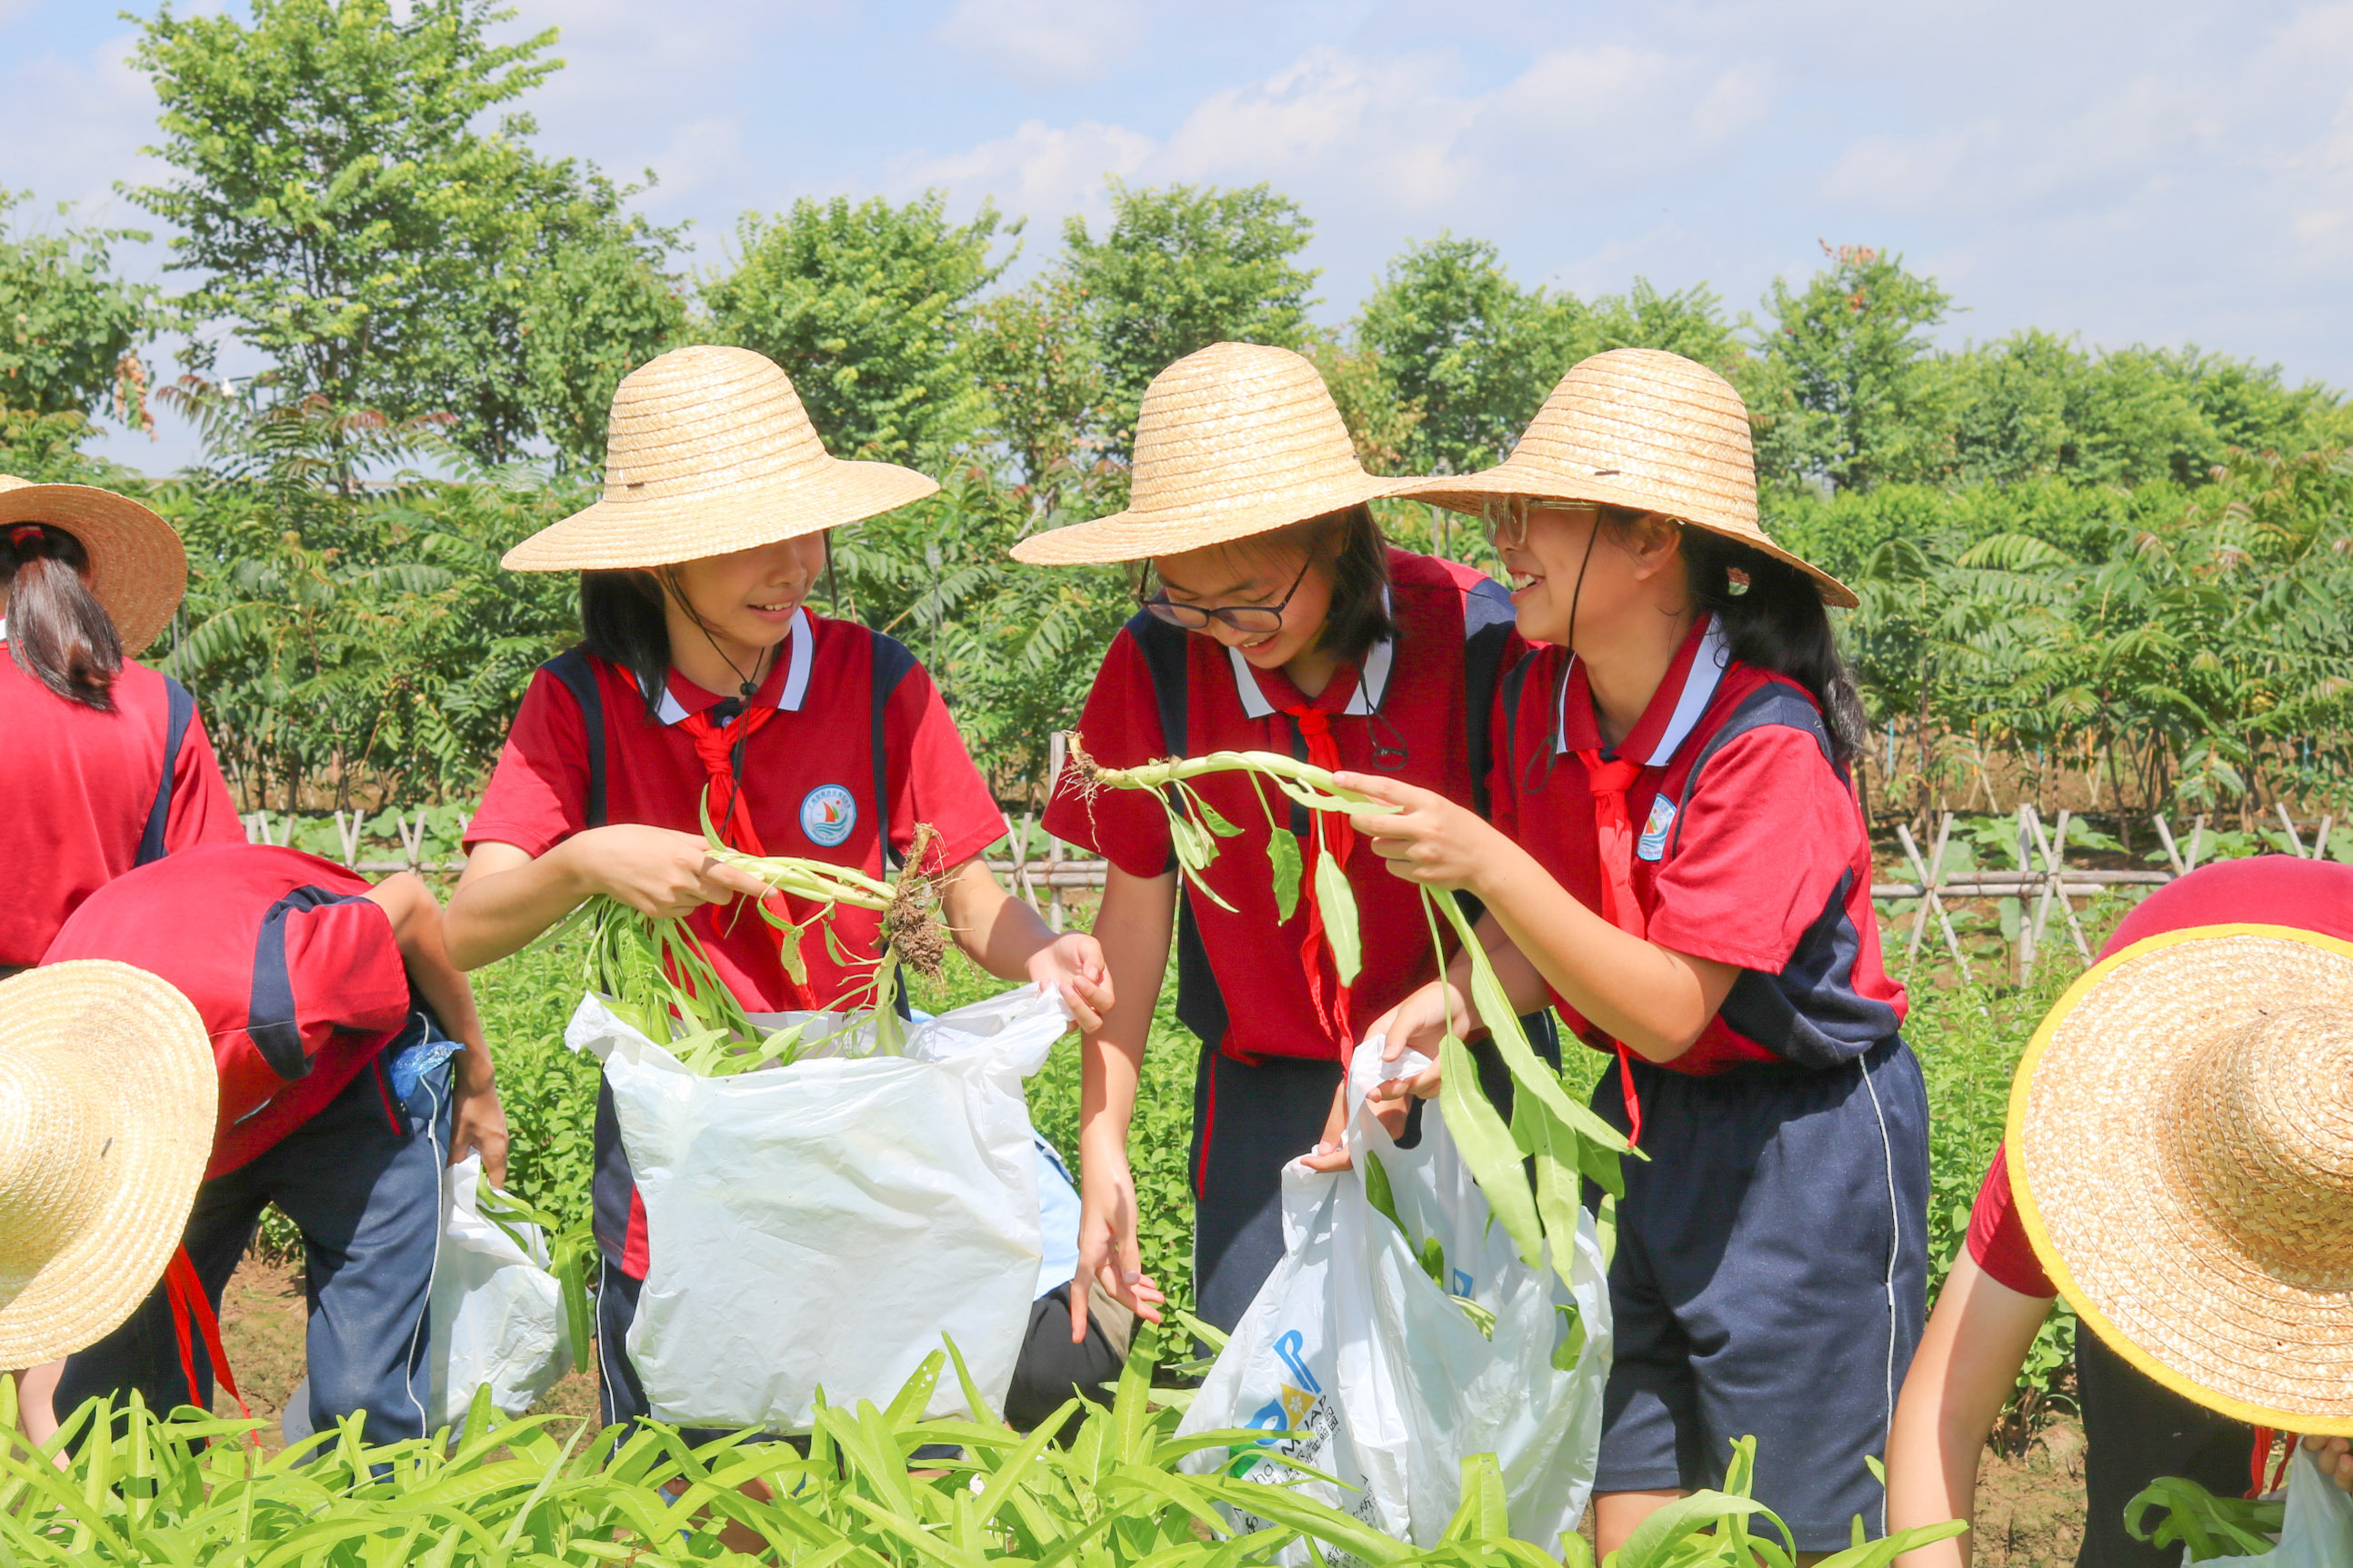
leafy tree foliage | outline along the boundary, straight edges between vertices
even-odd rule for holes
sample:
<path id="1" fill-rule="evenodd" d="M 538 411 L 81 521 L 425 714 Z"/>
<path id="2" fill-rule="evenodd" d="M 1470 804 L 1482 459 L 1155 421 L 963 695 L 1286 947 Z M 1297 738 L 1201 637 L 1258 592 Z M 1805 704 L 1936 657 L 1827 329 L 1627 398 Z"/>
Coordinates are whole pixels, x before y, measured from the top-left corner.
<path id="1" fill-rule="evenodd" d="M 803 200 L 774 218 L 748 213 L 738 225 L 739 262 L 733 271 L 704 285 L 703 297 L 719 339 L 763 352 L 787 370 L 819 434 L 836 454 L 864 453 L 893 459 L 937 462 L 970 438 L 982 413 L 970 359 L 974 298 L 995 281 L 1010 258 L 992 261 L 990 251 L 1003 224 L 987 203 L 968 224 L 947 219 L 944 193 L 934 191 L 902 208 L 881 201 Z"/>
<path id="2" fill-rule="evenodd" d="M 1174 360 L 1219 341 L 1241 341 L 1296 348 L 1308 333 L 1306 312 L 1317 271 L 1295 264 L 1313 234 L 1313 223 L 1295 202 L 1263 184 L 1238 189 L 1183 185 L 1134 190 L 1112 181 L 1113 222 L 1101 240 L 1092 237 L 1082 217 L 1069 218 L 1064 230 L 1066 275 L 1086 300 L 1113 409 L 1111 444 L 1124 452 L 1145 390 L 1153 377 Z"/>
<path id="3" fill-rule="evenodd" d="M 1412 470 L 1462 472 L 1498 462 L 1569 363 L 1565 312 L 1541 290 L 1525 291 L 1511 278 L 1493 243 L 1442 235 L 1434 241 L 1412 246 L 1392 260 L 1359 314 L 1356 342 L 1377 358 L 1390 399 L 1417 416 L 1400 456 Z"/>
<path id="4" fill-rule="evenodd" d="M 1067 275 L 1056 271 L 1025 288 L 985 300 L 977 307 L 972 365 L 981 391 L 987 399 L 985 429 L 1004 447 L 1017 477 L 1027 485 L 1039 483 L 1058 466 L 1082 459 L 1089 448 L 1099 444 L 1108 409 L 1109 378 L 1097 350 L 1082 295 Z"/>
<path id="5" fill-rule="evenodd" d="M 132 349 L 151 332 L 154 289 L 114 278 L 110 269 L 111 245 L 148 237 L 137 231 L 70 227 L 52 232 L 27 231 L 6 216 L 30 195 L 0 189 L 0 407 L 43 415 L 89 415 L 112 396 L 134 424 L 143 419 L 142 374 Z"/>
<path id="6" fill-rule="evenodd" d="M 537 428 L 522 329 L 533 308 L 531 279 L 582 247 L 634 250 L 644 268 L 609 273 L 659 293 L 659 258 L 670 237 L 624 216 L 625 192 L 577 160 L 543 160 L 528 143 L 536 128 L 529 116 L 505 112 L 488 132 L 477 124 L 558 69 L 552 30 L 507 45 L 487 36 L 513 11 L 491 0 L 417 0 L 397 10 L 385 0 L 253 0 L 249 25 L 227 15 L 180 16 L 166 3 L 144 25 L 132 60 L 152 76 L 162 103 L 160 156 L 174 172 L 168 183 L 132 189 L 132 199 L 174 226 L 174 267 L 203 275 L 186 304 L 202 321 L 216 321 L 269 356 L 283 396 L 323 395 L 332 406 L 376 408 L 396 420 L 433 412 L 455 414 L 459 441 L 493 458 L 513 453 Z M 600 301 L 570 324 L 575 333 L 612 309 Z"/>

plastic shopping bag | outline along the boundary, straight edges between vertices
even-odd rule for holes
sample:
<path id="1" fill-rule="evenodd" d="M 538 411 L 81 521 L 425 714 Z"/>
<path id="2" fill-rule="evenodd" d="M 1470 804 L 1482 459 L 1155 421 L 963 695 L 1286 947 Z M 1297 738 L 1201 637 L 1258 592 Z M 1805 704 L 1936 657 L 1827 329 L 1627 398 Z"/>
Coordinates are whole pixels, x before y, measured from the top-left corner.
<path id="1" fill-rule="evenodd" d="M 557 1279 L 549 1269 L 544 1240 L 536 1226 L 515 1221 L 510 1229 L 483 1216 L 477 1203 L 482 1179 L 480 1154 L 473 1154 L 444 1172 L 444 1221 L 430 1294 L 429 1426 L 462 1421 L 478 1387 L 489 1386 L 491 1402 L 509 1416 L 521 1416 L 558 1380 L 571 1363 L 573 1353 Z"/>
<path id="2" fill-rule="evenodd" d="M 1297 1488 L 1393 1536 L 1432 1547 L 1460 1502 L 1461 1459 L 1492 1452 L 1504 1476 L 1512 1536 L 1549 1548 L 1580 1520 L 1593 1477 L 1611 1342 L 1605 1272 L 1590 1215 L 1582 1218 L 1567 1282 L 1551 1268 L 1523 1264 L 1472 1180 L 1434 1100 L 1421 1104 L 1417 1146 L 1400 1150 L 1364 1104 L 1373 1084 L 1427 1065 L 1418 1056 L 1384 1065 L 1378 1037 L 1359 1046 L 1350 1069 L 1352 1170 L 1323 1174 L 1295 1162 L 1282 1173 L 1286 1250 L 1194 1398 L 1178 1435 L 1244 1426 L 1293 1435 L 1195 1456 L 1187 1467 Z M 1368 1156 L 1378 1163 L 1396 1220 L 1381 1210 L 1368 1186 Z M 1304 1480 L 1277 1453 L 1345 1483 Z M 1262 1528 L 1263 1521 L 1236 1513 L 1237 1530 Z M 1306 1562 L 1296 1545 L 1282 1560 Z"/>
<path id="3" fill-rule="evenodd" d="M 2265 1553 L 2207 1558 L 2198 1568 L 2353 1568 L 2353 1497 L 2339 1489 L 2320 1468 L 2314 1456 L 2298 1445 L 2289 1469 L 2282 1531 L 2274 1550 Z M 2185 1547 L 2184 1568 L 2191 1561 Z"/>
<path id="4" fill-rule="evenodd" d="M 819 1016 L 803 1033 L 796 1061 L 733 1077 L 701 1078 L 589 995 L 567 1028 L 567 1044 L 601 1058 L 645 1209 L 650 1265 L 627 1347 L 656 1417 L 684 1424 L 800 1431 L 811 1426 L 819 1388 L 829 1404 L 887 1403 L 945 1337 L 952 1339 L 994 1415 L 1000 1411 L 1029 1318 L 1041 1254 L 1037 1164 L 1023 1084 L 1071 1023 L 1061 996 L 1030 987 L 907 1026 L 903 1055 L 872 1056 L 872 1019 Z M 965 1411 L 959 1380 L 942 1379 L 926 1414 L 937 1417 Z"/>

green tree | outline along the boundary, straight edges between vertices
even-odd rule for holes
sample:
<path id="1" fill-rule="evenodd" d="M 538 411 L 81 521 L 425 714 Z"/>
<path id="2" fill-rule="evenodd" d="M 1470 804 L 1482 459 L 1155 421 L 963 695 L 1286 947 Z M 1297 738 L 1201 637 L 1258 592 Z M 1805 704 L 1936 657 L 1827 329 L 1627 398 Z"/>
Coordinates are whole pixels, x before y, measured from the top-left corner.
<path id="1" fill-rule="evenodd" d="M 635 236 L 604 227 L 565 246 L 528 279 L 521 316 L 525 395 L 531 417 L 565 469 L 602 468 L 611 398 L 619 381 L 640 363 L 688 340 L 688 305 L 676 279 L 662 272 Z"/>
<path id="2" fill-rule="evenodd" d="M 167 3 L 145 24 L 132 60 L 151 75 L 162 104 L 160 156 L 174 172 L 168 183 L 132 189 L 131 199 L 174 226 L 173 268 L 203 275 L 185 302 L 201 322 L 217 322 L 271 358 L 280 395 L 323 395 L 333 406 L 378 408 L 396 419 L 448 411 L 464 445 L 489 457 L 508 455 L 534 433 L 533 397 L 521 338 L 534 273 L 585 239 L 633 247 L 654 267 L 672 238 L 624 215 L 625 192 L 578 161 L 542 159 L 528 143 L 536 128 L 528 115 L 503 112 L 487 131 L 479 124 L 557 70 L 552 29 L 504 45 L 488 36 L 514 13 L 493 0 L 418 0 L 396 11 L 387 0 L 252 0 L 250 25 L 227 16 L 178 16 Z"/>
<path id="3" fill-rule="evenodd" d="M 90 414 L 111 396 L 132 424 L 143 422 L 143 401 L 137 395 L 144 381 L 132 352 L 153 328 L 155 289 L 116 278 L 111 270 L 110 247 L 115 243 L 149 237 L 133 230 L 66 227 L 53 232 L 26 231 L 7 216 L 31 194 L 0 190 L 0 406 L 38 415 Z"/>
<path id="4" fill-rule="evenodd" d="M 1760 471 L 1787 481 L 1824 483 L 1835 489 L 1862 489 L 1881 481 L 1932 474 L 1944 464 L 1949 448 L 1935 395 L 1941 383 L 1929 372 L 1930 330 L 1943 321 L 1951 301 L 1934 281 L 1906 272 L 1899 256 L 1865 247 L 1824 247 L 1831 262 L 1799 290 L 1777 279 L 1765 300 L 1771 319 L 1759 344 L 1759 362 L 1744 388 L 1757 431 Z"/>
<path id="5" fill-rule="evenodd" d="M 969 363 L 976 297 L 997 279 L 1012 258 L 991 259 L 991 248 L 1004 225 L 988 203 L 966 224 L 948 220 L 944 192 L 933 191 L 902 207 L 881 201 L 800 200 L 785 215 L 745 214 L 736 230 L 741 257 L 733 271 L 706 283 L 702 294 L 721 340 L 762 352 L 786 368 L 820 435 L 837 454 L 863 453 L 901 461 L 934 462 L 968 439 L 985 414 Z"/>
<path id="6" fill-rule="evenodd" d="M 1065 273 L 1087 300 L 1113 405 L 1112 444 L 1124 451 L 1146 385 L 1169 363 L 1218 341 L 1243 341 L 1295 349 L 1304 341 L 1315 270 L 1295 264 L 1313 234 L 1313 223 L 1295 202 L 1263 184 L 1232 190 L 1183 185 L 1133 190 L 1115 179 L 1110 182 L 1113 212 L 1110 227 L 1098 241 L 1082 217 L 1065 223 Z"/>
<path id="7" fill-rule="evenodd" d="M 1436 240 L 1410 246 L 1389 262 L 1354 324 L 1356 342 L 1375 354 L 1393 400 L 1415 417 L 1402 453 L 1409 468 L 1459 473 L 1492 465 L 1509 448 L 1570 361 L 1569 331 L 1577 322 L 1576 303 L 1522 289 L 1507 272 L 1493 244 L 1441 234 Z"/>
<path id="8" fill-rule="evenodd" d="M 971 366 L 988 404 L 984 434 L 1004 447 L 1022 484 L 1036 486 L 1057 466 L 1081 459 L 1088 447 L 1100 444 L 1108 402 L 1108 383 L 1082 296 L 1067 276 L 1053 272 L 1025 288 L 985 300 L 978 306 Z"/>
<path id="9" fill-rule="evenodd" d="M 1737 323 L 1724 317 L 1721 298 L 1704 283 L 1670 292 L 1660 292 L 1647 278 L 1639 277 L 1626 294 L 1599 296 L 1580 307 L 1565 298 L 1555 307 L 1571 318 L 1564 328 L 1574 360 L 1619 347 L 1657 348 L 1693 359 L 1733 379 L 1741 375 L 1748 359 Z"/>

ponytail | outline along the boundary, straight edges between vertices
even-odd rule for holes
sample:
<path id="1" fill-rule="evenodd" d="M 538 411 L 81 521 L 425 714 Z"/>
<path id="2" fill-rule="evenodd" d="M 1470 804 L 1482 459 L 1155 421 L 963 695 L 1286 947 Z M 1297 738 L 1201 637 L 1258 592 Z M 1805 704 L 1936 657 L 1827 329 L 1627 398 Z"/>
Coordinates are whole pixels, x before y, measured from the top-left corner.
<path id="1" fill-rule="evenodd" d="M 1788 677 L 1807 689 L 1821 709 L 1837 765 L 1843 768 L 1862 745 L 1866 724 L 1859 696 L 1840 653 L 1820 595 L 1811 578 L 1796 567 L 1737 542 L 1698 527 L 1682 529 L 1682 544 L 1689 587 L 1696 608 L 1713 615 L 1732 655 L 1745 664 Z"/>
<path id="2" fill-rule="evenodd" d="M 120 636 L 110 615 L 87 586 L 88 554 L 79 540 L 60 529 L 37 523 L 19 523 L 9 528 L 0 550 L 0 585 L 7 588 L 6 637 L 11 657 L 20 669 L 60 698 L 105 713 L 113 711 L 111 688 L 123 662 Z"/>

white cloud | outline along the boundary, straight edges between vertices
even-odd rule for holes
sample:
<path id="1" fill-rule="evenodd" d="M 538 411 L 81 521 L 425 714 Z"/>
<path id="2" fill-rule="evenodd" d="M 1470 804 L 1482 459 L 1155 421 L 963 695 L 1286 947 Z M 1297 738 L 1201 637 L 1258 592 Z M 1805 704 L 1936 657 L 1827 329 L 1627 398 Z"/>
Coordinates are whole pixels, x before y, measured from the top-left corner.
<path id="1" fill-rule="evenodd" d="M 1158 146 L 1152 138 L 1124 127 L 1091 121 L 1056 128 L 1032 119 L 1009 134 L 958 153 L 936 156 L 916 153 L 891 161 L 887 184 L 904 195 L 940 185 L 976 197 L 989 195 L 1009 213 L 1044 222 L 1075 212 L 1092 216 L 1106 207 L 1105 177 L 1133 177 L 1145 168 Z M 1041 244 L 1050 248 L 1052 229 L 1032 226 Z"/>
<path id="2" fill-rule="evenodd" d="M 1021 85 L 1039 89 L 1065 88 L 1096 80 L 1130 56 L 1142 38 L 1145 16 L 1140 0 L 959 0 L 938 29 L 938 39 L 952 50 L 971 52 Z"/>

